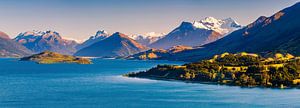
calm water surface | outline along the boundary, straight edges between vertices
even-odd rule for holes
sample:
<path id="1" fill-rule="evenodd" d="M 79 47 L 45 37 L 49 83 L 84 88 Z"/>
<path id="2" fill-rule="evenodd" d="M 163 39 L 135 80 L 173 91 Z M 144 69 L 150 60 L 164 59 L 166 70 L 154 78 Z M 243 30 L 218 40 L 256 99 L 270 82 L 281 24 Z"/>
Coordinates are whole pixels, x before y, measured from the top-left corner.
<path id="1" fill-rule="evenodd" d="M 300 89 L 288 89 L 284 90 L 278 89 L 246 88 L 218 85 L 213 85 L 189 83 L 164 81 L 121 77 L 122 74 L 135 71 L 146 70 L 158 64 L 183 64 L 179 62 L 161 61 L 104 60 L 99 59 L 95 60 L 93 65 L 62 64 L 41 65 L 30 62 L 20 62 L 15 59 L 0 59 L 0 108 L 122 108 L 174 108 L 201 108 L 228 107 L 239 108 L 268 107 L 272 108 L 277 107 L 300 107 Z"/>

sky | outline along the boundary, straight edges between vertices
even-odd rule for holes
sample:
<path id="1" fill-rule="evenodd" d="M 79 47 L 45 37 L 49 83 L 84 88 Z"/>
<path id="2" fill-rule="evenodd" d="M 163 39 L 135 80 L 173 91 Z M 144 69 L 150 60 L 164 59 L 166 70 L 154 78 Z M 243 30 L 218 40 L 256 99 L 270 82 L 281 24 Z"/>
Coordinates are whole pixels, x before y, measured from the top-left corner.
<path id="1" fill-rule="evenodd" d="M 6 32 L 8 34 L 13 38 L 22 32 L 34 30 L 40 30 L 42 31 L 51 30 L 59 32 L 64 38 L 74 39 L 82 41 L 95 34 L 99 30 L 107 30 L 109 33 L 120 32 L 130 35 L 135 34 L 144 34 L 150 32 L 167 33 L 174 29 L 183 21 L 189 21 L 200 20 L 208 16 L 223 19 L 230 17 L 243 25 L 249 24 L 260 16 L 270 16 L 276 12 L 292 5 L 300 1 L 300 0 L 0 0 L 0 31 Z"/>

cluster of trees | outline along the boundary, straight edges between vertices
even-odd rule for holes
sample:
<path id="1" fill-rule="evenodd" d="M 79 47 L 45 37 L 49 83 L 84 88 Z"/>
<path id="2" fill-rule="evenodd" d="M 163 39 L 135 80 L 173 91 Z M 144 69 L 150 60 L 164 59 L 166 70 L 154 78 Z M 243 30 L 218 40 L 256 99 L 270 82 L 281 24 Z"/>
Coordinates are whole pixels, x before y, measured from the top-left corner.
<path id="1" fill-rule="evenodd" d="M 254 65 L 258 65 L 262 59 L 262 57 L 258 56 L 244 55 L 240 56 L 242 55 L 229 54 L 225 56 L 220 58 L 217 58 L 215 61 L 221 65 L 234 66 L 245 66 Z"/>
<path id="2" fill-rule="evenodd" d="M 186 64 L 187 68 L 185 72 L 196 76 L 191 78 L 189 77 L 180 77 L 184 80 L 188 79 L 189 80 L 211 81 L 229 84 L 233 85 L 246 86 L 265 86 L 269 87 L 292 86 L 297 86 L 293 81 L 300 78 L 300 59 L 280 60 L 268 62 L 264 62 L 265 58 L 258 56 L 252 56 L 246 55 L 242 56 L 230 54 L 220 58 L 216 59 L 215 62 L 202 61 L 197 63 Z M 247 66 L 246 72 L 242 72 L 230 71 L 221 69 L 223 65 L 224 66 L 237 66 L 235 67 L 243 66 Z M 284 67 L 271 67 L 272 63 L 282 63 Z"/>
<path id="3" fill-rule="evenodd" d="M 295 79 L 300 79 L 299 74 L 300 76 L 300 59 L 295 59 L 285 60 L 284 62 L 280 61 L 273 61 L 266 63 L 263 57 L 259 56 L 243 55 L 230 54 L 223 57 L 217 58 L 212 62 L 208 60 L 199 61 L 199 62 L 185 64 L 181 67 L 169 65 L 160 65 L 147 71 L 129 74 L 129 76 L 138 77 L 148 77 L 161 78 L 181 80 L 190 81 L 204 81 L 215 82 L 225 84 L 243 86 L 265 86 L 265 87 L 298 86 L 294 82 Z M 247 71 L 229 71 L 222 68 L 225 66 L 237 67 L 242 66 L 247 67 Z M 285 64 L 281 67 L 276 67 L 268 66 L 273 63 L 282 63 Z"/>

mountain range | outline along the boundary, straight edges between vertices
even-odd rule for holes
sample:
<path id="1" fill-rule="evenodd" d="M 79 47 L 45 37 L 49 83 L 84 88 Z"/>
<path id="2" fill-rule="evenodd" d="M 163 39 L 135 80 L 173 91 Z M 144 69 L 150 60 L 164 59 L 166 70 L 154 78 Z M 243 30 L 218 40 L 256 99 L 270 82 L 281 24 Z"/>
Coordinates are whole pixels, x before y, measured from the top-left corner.
<path id="1" fill-rule="evenodd" d="M 134 40 L 130 38 L 126 35 L 122 33 L 118 32 L 117 32 L 106 38 L 89 46 L 82 49 L 75 53 L 76 56 L 81 56 L 100 57 L 111 57 L 126 56 L 130 55 L 143 51 L 147 49 L 146 47 L 140 44 Z"/>
<path id="2" fill-rule="evenodd" d="M 154 48 L 160 48 L 167 49 L 173 46 L 181 45 L 190 46 L 198 46 L 206 44 L 214 41 L 219 39 L 223 37 L 227 34 L 232 32 L 233 31 L 241 28 L 241 25 L 240 25 L 235 21 L 233 19 L 229 18 L 222 20 L 217 19 L 212 17 L 206 17 L 205 19 L 198 21 L 194 21 L 193 23 L 189 22 L 182 22 L 179 27 L 178 27 L 166 35 L 166 36 L 159 40 L 149 45 L 149 47 Z"/>
<path id="3" fill-rule="evenodd" d="M 38 31 L 28 31 L 26 32 L 21 33 L 15 38 L 14 39 L 15 41 L 23 45 L 30 50 L 35 53 L 38 53 L 46 51 L 51 51 L 60 53 L 64 54 L 68 54 L 70 55 L 76 52 L 76 50 L 77 42 L 72 40 L 63 39 L 58 32 L 52 31 L 44 31 L 46 32 Z"/>
<path id="4" fill-rule="evenodd" d="M 10 39 L 10 37 L 5 33 L 0 31 L 0 57 L 20 57 L 27 56 L 31 54 L 33 53 L 25 47 L 18 43 Z"/>
<path id="5" fill-rule="evenodd" d="M 173 60 L 196 61 L 210 57 L 216 54 L 220 54 L 226 52 L 234 53 L 246 51 L 244 52 L 260 53 L 281 52 L 290 53 L 294 55 L 300 55 L 300 30 L 299 32 L 300 24 L 300 3 L 296 3 L 296 4 L 292 6 L 282 10 L 269 17 L 263 16 L 259 17 L 256 21 L 239 30 L 235 31 L 223 38 L 211 43 L 204 45 L 199 48 L 187 51 L 180 52 L 169 57 L 164 58 L 166 59 Z"/>
<path id="6" fill-rule="evenodd" d="M 29 31 L 21 33 L 13 39 L 3 32 L 0 32 L 0 57 L 19 57 L 28 55 L 34 53 L 38 53 L 46 51 L 58 52 L 64 54 L 80 56 L 105 57 L 116 57 L 121 56 L 131 58 L 137 58 L 142 57 L 142 59 L 155 58 L 171 60 L 190 61 L 196 61 L 210 57 L 214 55 L 226 52 L 233 53 L 244 52 L 259 53 L 263 55 L 272 53 L 273 52 L 290 53 L 294 55 L 300 55 L 300 34 L 299 30 L 300 26 L 300 3 L 296 3 L 296 4 L 280 11 L 269 17 L 263 16 L 260 17 L 255 21 L 243 27 L 231 18 L 224 19 L 222 20 L 211 17 L 207 17 L 199 21 L 189 22 L 183 22 L 176 28 L 166 35 L 162 33 L 149 33 L 142 35 L 132 35 L 128 36 L 119 32 L 117 32 L 111 35 L 107 32 L 103 30 L 99 30 L 96 34 L 81 44 L 78 44 L 76 41 L 65 39 L 57 32 L 53 31 Z M 175 50 L 171 52 L 170 48 Z"/>
<path id="7" fill-rule="evenodd" d="M 65 39 L 57 32 L 53 31 L 37 31 L 29 31 L 21 33 L 13 39 L 15 41 L 21 44 L 34 53 L 40 53 L 46 51 L 58 52 L 58 53 L 70 55 L 84 56 L 107 57 L 127 56 L 141 52 L 146 50 L 148 46 L 150 46 L 158 41 L 164 40 L 166 36 L 172 37 L 172 32 L 167 35 L 163 33 L 157 33 L 153 32 L 147 33 L 143 35 L 132 35 L 128 36 L 124 34 L 117 32 L 115 34 L 111 35 L 107 32 L 103 30 L 99 30 L 94 36 L 92 36 L 83 43 L 79 44 L 76 41 Z M 221 36 L 220 33 L 224 34 L 234 30 L 233 27 L 240 27 L 237 23 L 231 19 L 223 20 L 219 20 L 209 17 L 204 20 L 198 22 L 194 22 L 191 26 L 191 23 L 185 22 L 180 26 L 180 30 L 185 30 L 185 32 L 192 33 L 188 36 L 184 37 L 178 41 L 187 41 L 184 39 L 192 39 L 196 37 L 188 37 L 192 34 L 196 35 L 200 32 L 208 35 L 208 40 L 214 40 Z M 210 26 L 207 22 L 211 22 L 211 24 L 215 24 L 214 26 Z M 178 45 L 175 44 L 174 46 L 170 46 L 169 48 L 173 48 Z M 206 27 L 201 27 L 202 22 Z M 8 38 L 7 36 L 3 35 L 3 37 Z M 216 38 L 216 35 L 220 36 Z M 197 43 L 191 43 L 197 45 Z M 173 41 L 172 39 L 168 41 Z"/>
<path id="8" fill-rule="evenodd" d="M 148 46 L 153 43 L 159 40 L 165 36 L 167 34 L 162 33 L 148 32 L 150 33 L 142 34 L 133 35 L 129 36 L 129 37 L 135 40 L 141 44 L 145 46 Z"/>

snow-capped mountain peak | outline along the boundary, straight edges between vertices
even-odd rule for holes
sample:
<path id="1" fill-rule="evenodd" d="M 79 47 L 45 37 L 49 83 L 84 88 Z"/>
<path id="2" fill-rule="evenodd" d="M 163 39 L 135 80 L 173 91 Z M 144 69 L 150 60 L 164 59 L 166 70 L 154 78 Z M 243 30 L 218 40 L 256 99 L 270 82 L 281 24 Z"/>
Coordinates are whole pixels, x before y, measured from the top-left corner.
<path id="1" fill-rule="evenodd" d="M 224 23 L 222 25 L 223 28 L 228 27 L 241 28 L 241 25 L 231 18 L 227 18 L 222 20 Z"/>
<path id="2" fill-rule="evenodd" d="M 160 37 L 166 35 L 165 33 L 160 33 L 152 32 L 148 32 L 150 33 L 146 33 L 145 36 L 146 36 L 149 37 L 147 36 L 154 37 Z"/>
<path id="3" fill-rule="evenodd" d="M 197 21 L 194 21 L 193 24 L 194 27 L 199 28 L 206 29 L 210 29 L 207 27 L 205 27 L 207 26 L 202 23 Z"/>
<path id="4" fill-rule="evenodd" d="M 32 30 L 34 31 L 28 31 L 20 33 L 19 35 L 26 36 L 40 36 L 46 33 L 44 33 L 44 32 L 36 30 Z"/>
<path id="5" fill-rule="evenodd" d="M 90 39 L 104 38 L 108 37 L 109 35 L 110 34 L 106 31 L 104 30 L 100 30 L 96 32 L 95 36 L 91 36 Z"/>
<path id="6" fill-rule="evenodd" d="M 236 21 L 231 18 L 223 19 L 224 20 L 217 19 L 213 17 L 207 17 L 199 21 L 194 21 L 193 24 L 194 27 L 202 29 L 213 30 L 221 34 L 227 34 L 234 30 L 241 28 L 241 24 L 240 26 Z"/>
<path id="7" fill-rule="evenodd" d="M 213 17 L 207 17 L 205 18 L 199 22 L 205 23 L 209 23 L 213 24 L 220 23 L 220 20 Z"/>
<path id="8" fill-rule="evenodd" d="M 95 35 L 91 36 L 90 37 L 90 38 L 85 41 L 81 44 L 77 46 L 77 49 L 81 49 L 91 45 L 95 43 L 103 40 L 110 36 L 110 35 L 107 31 L 103 30 L 98 30 Z"/>
<path id="9" fill-rule="evenodd" d="M 25 39 L 29 41 L 32 41 L 39 38 L 46 38 L 48 39 L 53 38 L 62 39 L 62 38 L 58 32 L 49 30 L 48 31 L 44 31 L 32 30 L 33 31 L 28 31 L 20 33 L 16 38 L 15 36 L 15 40 L 23 40 Z"/>
<path id="10" fill-rule="evenodd" d="M 140 34 L 136 34 L 129 36 L 131 38 L 135 40 L 143 45 L 147 46 L 148 45 L 154 42 L 155 42 L 165 36 L 167 34 L 163 33 L 149 32 L 150 33 Z"/>
<path id="11" fill-rule="evenodd" d="M 71 40 L 63 39 L 58 32 L 49 30 L 47 31 L 40 31 L 35 30 L 31 31 L 28 31 L 21 33 L 16 37 L 15 36 L 14 41 L 18 42 L 18 43 L 22 44 L 29 49 L 35 53 L 39 53 L 47 50 L 61 53 L 66 54 L 71 54 L 75 52 L 75 47 L 77 44 L 75 41 Z"/>
<path id="12" fill-rule="evenodd" d="M 149 38 L 154 38 L 158 37 L 158 38 L 163 36 L 167 34 L 163 33 L 159 33 L 153 32 L 147 32 L 149 33 L 141 34 L 136 34 L 129 36 L 131 38 L 135 40 L 135 39 L 140 38 L 146 38 L 144 39 Z"/>
<path id="13" fill-rule="evenodd" d="M 107 31 L 103 30 L 99 30 L 98 32 L 97 30 L 96 36 L 105 35 L 109 34 L 108 33 Z"/>
<path id="14" fill-rule="evenodd" d="M 215 17 L 207 17 L 203 19 L 198 21 L 190 22 L 183 22 L 176 28 L 166 35 L 166 36 L 151 44 L 149 47 L 154 48 L 162 48 L 166 49 L 176 45 L 195 46 L 203 45 L 217 40 L 224 37 L 226 35 L 237 29 L 240 29 L 241 26 L 235 21 L 233 19 L 229 18 L 223 20 L 214 18 Z"/>

